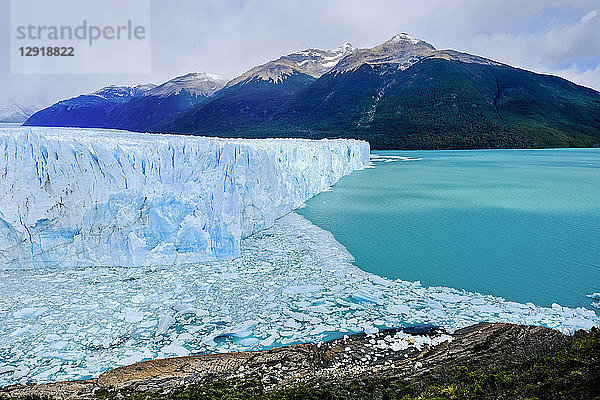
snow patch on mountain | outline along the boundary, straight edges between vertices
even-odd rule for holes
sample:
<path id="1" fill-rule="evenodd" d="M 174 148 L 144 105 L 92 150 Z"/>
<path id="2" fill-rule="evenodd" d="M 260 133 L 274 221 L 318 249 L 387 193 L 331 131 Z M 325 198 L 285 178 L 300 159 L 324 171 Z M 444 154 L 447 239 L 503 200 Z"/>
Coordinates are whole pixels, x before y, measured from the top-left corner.
<path id="1" fill-rule="evenodd" d="M 148 91 L 145 95 L 156 96 L 168 96 L 181 93 L 183 89 L 194 95 L 199 96 L 207 97 L 219 90 L 225 85 L 226 80 L 218 75 L 205 73 L 190 73 L 185 75 L 174 78 Z"/>
<path id="2" fill-rule="evenodd" d="M 439 58 L 471 63 L 478 63 L 488 65 L 498 65 L 500 64 L 488 59 L 452 50 L 438 50 L 430 44 L 422 40 L 405 33 L 399 33 L 384 43 L 372 48 L 360 49 L 345 57 L 330 71 L 333 73 L 343 73 L 354 70 L 365 64 L 370 66 L 381 65 L 392 65 L 402 70 L 406 69 L 420 61 L 427 58 Z"/>
<path id="3" fill-rule="evenodd" d="M 349 43 L 344 43 L 338 48 L 331 50 L 309 49 L 283 56 L 276 60 L 270 61 L 262 65 L 255 67 L 238 77 L 227 83 L 226 87 L 230 87 L 240 83 L 245 83 L 254 80 L 261 80 L 271 82 L 277 84 L 282 82 L 288 77 L 296 73 L 300 73 L 317 78 L 328 72 L 342 59 L 355 51 L 354 47 Z"/>
<path id="4" fill-rule="evenodd" d="M 126 86 L 110 85 L 92 93 L 90 96 L 96 96 L 109 101 L 125 102 L 126 101 L 133 97 L 141 96 L 157 86 L 153 84 L 139 84 L 141 85 L 130 86 Z"/>

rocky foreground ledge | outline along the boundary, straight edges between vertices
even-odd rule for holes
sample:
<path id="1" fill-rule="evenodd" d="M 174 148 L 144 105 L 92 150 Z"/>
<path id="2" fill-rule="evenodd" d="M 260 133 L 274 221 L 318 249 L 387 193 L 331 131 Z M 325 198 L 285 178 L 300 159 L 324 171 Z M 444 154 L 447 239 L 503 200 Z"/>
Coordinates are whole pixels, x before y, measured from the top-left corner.
<path id="1" fill-rule="evenodd" d="M 526 375 L 548 395 L 530 398 L 575 398 L 590 399 L 600 396 L 600 379 L 598 372 L 600 335 L 597 330 L 569 337 L 548 328 L 498 323 L 482 323 L 458 331 L 451 335 L 439 329 L 429 328 L 418 331 L 387 330 L 374 335 L 359 334 L 320 344 L 298 344 L 265 351 L 206 355 L 146 361 L 108 371 L 95 379 L 38 385 L 12 386 L 0 389 L 0 398 L 41 399 L 176 398 L 221 399 L 302 398 L 358 399 L 397 398 L 521 398 L 520 396 L 488 395 L 487 389 L 502 389 L 502 385 L 517 385 L 517 390 L 527 390 L 529 382 L 511 382 L 525 372 L 534 369 L 533 376 Z M 576 394 L 557 395 L 559 388 L 549 389 L 543 387 L 549 375 L 552 382 L 565 378 L 565 371 L 575 374 L 575 383 L 563 383 Z M 540 368 L 549 368 L 544 376 L 535 375 Z M 465 396 L 468 389 L 475 397 Z"/>

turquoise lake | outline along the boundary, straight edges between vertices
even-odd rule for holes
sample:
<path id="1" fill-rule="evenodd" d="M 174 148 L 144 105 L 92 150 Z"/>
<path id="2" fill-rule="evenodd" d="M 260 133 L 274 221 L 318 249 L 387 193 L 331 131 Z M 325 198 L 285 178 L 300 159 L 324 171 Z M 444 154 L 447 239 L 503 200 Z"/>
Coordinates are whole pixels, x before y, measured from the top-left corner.
<path id="1" fill-rule="evenodd" d="M 404 151 L 373 152 L 375 168 L 355 172 L 339 181 L 330 192 L 324 192 L 313 198 L 298 212 L 318 226 L 331 232 L 356 259 L 356 266 L 384 277 L 423 282 L 427 286 L 445 286 L 504 297 L 510 300 L 548 306 L 555 302 L 565 306 L 590 306 L 591 300 L 586 295 L 600 291 L 600 149 L 561 149 L 555 150 Z M 409 157 L 413 160 L 397 160 L 395 156 Z"/>

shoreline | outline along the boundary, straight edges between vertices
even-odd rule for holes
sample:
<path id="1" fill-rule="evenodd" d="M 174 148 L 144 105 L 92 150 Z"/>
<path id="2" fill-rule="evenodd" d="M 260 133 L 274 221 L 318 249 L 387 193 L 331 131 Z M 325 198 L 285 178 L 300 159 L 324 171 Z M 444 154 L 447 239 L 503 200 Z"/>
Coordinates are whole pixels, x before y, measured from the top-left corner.
<path id="1" fill-rule="evenodd" d="M 0 388 L 0 398 L 18 399 L 29 398 L 78 399 L 91 399 L 99 396 L 124 397 L 142 394 L 165 395 L 192 387 L 220 382 L 258 381 L 265 392 L 274 392 L 300 387 L 318 387 L 330 385 L 343 385 L 366 380 L 403 380 L 420 378 L 449 363 L 457 365 L 500 367 L 528 362 L 543 354 L 550 354 L 568 341 L 570 337 L 548 328 L 500 323 L 481 323 L 456 331 L 450 336 L 442 329 L 432 329 L 416 334 L 407 333 L 397 329 L 382 331 L 373 335 L 357 334 L 319 344 L 296 344 L 263 351 L 209 354 L 145 361 L 107 371 L 94 379 L 41 384 L 17 385 Z"/>

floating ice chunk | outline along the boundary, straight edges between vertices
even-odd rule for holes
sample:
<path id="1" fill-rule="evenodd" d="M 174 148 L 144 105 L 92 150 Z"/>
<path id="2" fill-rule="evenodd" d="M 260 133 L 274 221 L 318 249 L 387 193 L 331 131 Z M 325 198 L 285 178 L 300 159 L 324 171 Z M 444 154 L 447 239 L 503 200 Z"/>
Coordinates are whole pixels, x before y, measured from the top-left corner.
<path id="1" fill-rule="evenodd" d="M 47 307 L 27 307 L 14 312 L 13 311 L 13 316 L 19 318 L 34 318 L 39 316 L 43 314 L 48 310 Z"/>
<path id="2" fill-rule="evenodd" d="M 9 336 L 13 337 L 18 336 L 16 337 L 21 336 L 21 335 L 29 330 L 29 328 L 28 326 L 24 326 L 18 328 L 9 334 Z"/>
<path id="3" fill-rule="evenodd" d="M 13 374 L 12 379 L 14 381 L 16 381 L 28 375 L 31 371 L 29 367 L 23 363 L 21 363 L 16 369 Z"/>
<path id="4" fill-rule="evenodd" d="M 323 314 L 329 314 L 333 312 L 333 311 L 328 305 L 324 304 L 316 306 L 311 306 L 310 309 L 311 311 Z"/>
<path id="5" fill-rule="evenodd" d="M 371 335 L 375 334 L 379 332 L 379 329 L 371 324 L 372 323 L 367 323 L 360 325 L 360 326 L 363 330 L 365 334 L 370 335 Z"/>
<path id="6" fill-rule="evenodd" d="M 400 315 L 404 314 L 407 315 L 410 313 L 410 309 L 407 305 L 403 304 L 392 304 L 394 305 L 389 305 L 386 310 L 390 313 L 396 315 Z"/>
<path id="7" fill-rule="evenodd" d="M 260 342 L 260 346 L 267 347 L 271 346 L 279 337 L 279 336 L 276 332 Z"/>
<path id="8" fill-rule="evenodd" d="M 171 326 L 175 323 L 175 320 L 173 312 L 169 312 L 165 314 L 160 318 L 156 332 L 157 335 L 160 335 L 166 333 Z"/>
<path id="9" fill-rule="evenodd" d="M 199 316 L 208 315 L 208 313 L 204 310 L 200 310 L 192 306 L 188 306 L 186 307 L 182 307 L 178 309 L 176 309 L 177 313 L 175 314 L 175 318 L 179 317 L 180 316 L 193 314 Z"/>
<path id="10" fill-rule="evenodd" d="M 316 324 L 318 325 L 314 325 L 312 330 L 310 331 L 310 335 L 316 336 L 322 334 L 320 333 L 328 332 L 332 332 L 336 331 L 336 327 L 330 325 Z"/>
<path id="11" fill-rule="evenodd" d="M 180 302 L 176 302 L 172 307 L 172 308 L 175 312 L 179 312 L 184 311 L 188 309 L 193 309 L 193 306 Z"/>
<path id="12" fill-rule="evenodd" d="M 58 365 L 57 365 L 33 376 L 32 379 L 36 381 L 42 381 L 53 375 L 57 373 L 61 370 L 62 366 Z"/>
<path id="13" fill-rule="evenodd" d="M 284 327 L 289 328 L 295 330 L 297 330 L 301 328 L 301 325 L 292 318 L 290 318 L 285 322 Z"/>
<path id="14" fill-rule="evenodd" d="M 48 334 L 47 336 L 46 334 L 45 340 L 46 342 L 50 342 L 58 340 L 62 337 L 61 336 L 56 334 Z"/>
<path id="15" fill-rule="evenodd" d="M 62 350 L 67 347 L 69 343 L 67 341 L 63 340 L 53 342 L 50 346 L 50 348 L 60 350 Z"/>
<path id="16" fill-rule="evenodd" d="M 369 292 L 367 288 L 361 288 L 352 295 L 355 300 L 365 302 L 377 304 L 380 304 L 381 302 L 380 298 L 375 293 Z"/>
<path id="17" fill-rule="evenodd" d="M 284 289 L 282 293 L 292 295 L 297 294 L 301 294 L 312 293 L 320 291 L 324 289 L 324 287 L 319 285 L 315 285 L 307 284 L 308 285 L 303 285 L 291 286 Z"/>
<path id="18" fill-rule="evenodd" d="M 0 375 L 3 374 L 10 372 L 12 372 L 16 370 L 16 367 L 9 365 L 2 365 L 4 366 L 0 366 Z"/>
<path id="19" fill-rule="evenodd" d="M 302 322 L 311 322 L 318 321 L 318 319 L 310 316 L 303 313 L 291 311 L 288 311 L 287 314 L 291 317 L 297 321 Z"/>
<path id="20" fill-rule="evenodd" d="M 592 310 L 587 309 L 582 307 L 578 307 L 577 309 L 576 307 L 576 312 L 580 315 L 585 318 L 594 318 L 596 317 L 596 313 Z"/>
<path id="21" fill-rule="evenodd" d="M 250 320 L 243 323 L 237 325 L 221 333 L 220 336 L 225 337 L 230 337 L 243 338 L 251 335 L 253 331 L 257 324 L 258 321 Z"/>
<path id="22" fill-rule="evenodd" d="M 201 343 L 207 346 L 216 347 L 217 347 L 217 344 L 215 340 L 220 334 L 220 332 L 215 332 L 213 333 L 208 335 L 204 337 L 201 341 Z"/>
<path id="23" fill-rule="evenodd" d="M 247 338 L 240 340 L 239 343 L 244 346 L 251 347 L 259 343 L 259 339 L 255 338 Z"/>
<path id="24" fill-rule="evenodd" d="M 364 308 L 365 307 L 359 304 L 353 303 L 352 303 L 339 298 L 336 298 L 335 300 L 338 304 L 349 308 L 353 310 L 360 309 Z"/>
<path id="25" fill-rule="evenodd" d="M 138 310 L 130 307 L 128 307 L 123 310 L 119 315 L 118 313 L 118 318 L 125 320 L 127 322 L 132 323 L 136 323 L 142 321 L 144 318 L 144 314 Z"/>
<path id="26" fill-rule="evenodd" d="M 132 297 L 131 301 L 134 303 L 143 303 L 146 299 L 146 297 L 142 294 L 140 293 Z"/>
<path id="27" fill-rule="evenodd" d="M 390 287 L 394 285 L 394 282 L 390 280 L 386 279 L 383 278 L 377 275 L 372 275 L 370 278 L 373 283 L 376 284 L 387 287 Z"/>
<path id="28" fill-rule="evenodd" d="M 446 303 L 458 303 L 463 301 L 468 300 L 467 297 L 453 293 L 447 293 L 443 292 L 441 293 L 436 293 L 431 296 L 435 298 L 436 299 L 442 301 Z"/>
<path id="29" fill-rule="evenodd" d="M 190 352 L 189 350 L 184 347 L 177 341 L 173 341 L 172 343 L 168 345 L 161 348 L 161 351 L 166 354 L 174 354 L 178 356 L 187 356 Z"/>
<path id="30" fill-rule="evenodd" d="M 424 158 L 414 158 L 405 156 L 387 155 L 382 155 L 372 154 L 370 158 L 371 161 L 375 163 L 382 162 L 387 163 L 401 161 L 419 161 L 423 159 Z"/>
<path id="31" fill-rule="evenodd" d="M 157 322 L 156 320 L 147 320 L 149 321 L 144 321 L 139 324 L 138 326 L 141 328 L 149 328 L 154 326 L 158 323 Z"/>
<path id="32" fill-rule="evenodd" d="M 190 333 L 186 332 L 185 333 L 179 334 L 177 337 L 178 340 L 183 341 L 190 340 L 194 340 L 195 338 Z"/>

